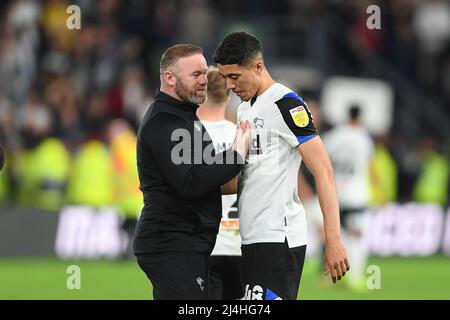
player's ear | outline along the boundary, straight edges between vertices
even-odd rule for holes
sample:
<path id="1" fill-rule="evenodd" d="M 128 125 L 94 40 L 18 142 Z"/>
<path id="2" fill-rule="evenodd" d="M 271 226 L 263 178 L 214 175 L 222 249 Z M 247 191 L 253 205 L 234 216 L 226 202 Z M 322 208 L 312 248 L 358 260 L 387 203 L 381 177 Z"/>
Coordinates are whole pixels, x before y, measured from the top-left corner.
<path id="1" fill-rule="evenodd" d="M 263 70 L 264 67 L 263 62 L 262 60 L 257 60 L 255 65 L 255 69 L 258 74 L 260 74 Z"/>

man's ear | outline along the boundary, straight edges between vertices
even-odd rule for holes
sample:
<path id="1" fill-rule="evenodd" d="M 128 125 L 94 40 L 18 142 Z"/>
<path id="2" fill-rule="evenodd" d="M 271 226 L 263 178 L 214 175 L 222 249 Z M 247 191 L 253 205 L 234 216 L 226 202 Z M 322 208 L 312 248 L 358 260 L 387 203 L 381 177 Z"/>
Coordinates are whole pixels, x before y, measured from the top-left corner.
<path id="1" fill-rule="evenodd" d="M 163 75 L 164 79 L 165 82 L 170 86 L 175 86 L 176 81 L 176 77 L 175 76 L 171 71 L 165 71 Z"/>
<path id="2" fill-rule="evenodd" d="M 262 60 L 258 60 L 255 65 L 255 69 L 258 74 L 259 74 L 263 71 L 264 67 L 263 61 Z"/>

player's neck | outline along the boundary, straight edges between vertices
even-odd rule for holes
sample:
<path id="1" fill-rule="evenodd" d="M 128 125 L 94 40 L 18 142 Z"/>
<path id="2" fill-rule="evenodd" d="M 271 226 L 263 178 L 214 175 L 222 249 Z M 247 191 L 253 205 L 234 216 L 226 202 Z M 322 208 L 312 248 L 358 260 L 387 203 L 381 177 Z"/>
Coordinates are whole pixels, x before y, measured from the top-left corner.
<path id="1" fill-rule="evenodd" d="M 350 126 L 351 126 L 355 128 L 357 128 L 361 126 L 361 124 L 359 120 L 352 120 L 351 122 L 350 120 L 350 124 L 349 122 Z"/>
<path id="2" fill-rule="evenodd" d="M 211 105 L 207 102 L 203 104 L 197 109 L 197 115 L 200 120 L 213 121 L 221 121 L 225 119 L 225 105 Z"/>
<path id="3" fill-rule="evenodd" d="M 262 94 L 274 84 L 277 82 L 271 77 L 269 73 L 265 70 L 262 76 L 261 83 L 261 84 L 256 94 L 256 97 L 260 96 Z"/>

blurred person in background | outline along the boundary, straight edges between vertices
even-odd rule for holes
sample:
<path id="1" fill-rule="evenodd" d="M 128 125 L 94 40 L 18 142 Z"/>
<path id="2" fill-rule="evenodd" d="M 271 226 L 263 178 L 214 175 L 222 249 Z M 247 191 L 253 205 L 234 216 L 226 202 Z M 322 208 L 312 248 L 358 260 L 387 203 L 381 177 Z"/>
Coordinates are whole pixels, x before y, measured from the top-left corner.
<path id="1" fill-rule="evenodd" d="M 32 162 L 28 164 L 31 166 L 30 176 L 25 178 L 33 180 L 36 186 L 32 190 L 33 205 L 40 209 L 48 211 L 58 212 L 66 202 L 66 193 L 67 185 L 71 170 L 71 156 L 68 151 L 62 140 L 53 136 L 49 136 L 42 140 L 36 148 L 32 152 Z"/>
<path id="2" fill-rule="evenodd" d="M 3 168 L 5 159 L 4 158 L 4 152 L 2 147 L 0 144 L 0 171 Z"/>
<path id="3" fill-rule="evenodd" d="M 22 104 L 16 114 L 16 121 L 20 135 L 21 143 L 19 149 L 14 155 L 14 166 L 11 168 L 14 179 L 17 183 L 17 200 L 19 204 L 29 207 L 38 207 L 45 204 L 40 202 L 41 198 L 35 196 L 49 187 L 52 175 L 60 175 L 56 173 L 58 166 L 52 173 L 52 166 L 45 163 L 44 158 L 52 159 L 51 164 L 59 163 L 57 159 L 59 154 L 55 154 L 55 158 L 51 158 L 51 151 L 45 147 L 45 141 L 53 135 L 55 125 L 52 116 L 51 110 L 43 99 L 39 90 L 36 88 L 29 92 L 28 96 L 23 105 Z M 60 167 L 65 167 L 62 163 Z"/>
<path id="4" fill-rule="evenodd" d="M 305 258 L 307 237 L 306 230 L 305 212 L 298 196 L 298 173 L 302 158 L 315 177 L 320 201 L 324 217 L 326 242 L 325 255 L 325 272 L 330 273 L 333 283 L 341 279 L 350 267 L 346 252 L 340 236 L 339 205 L 336 193 L 332 167 L 322 142 L 314 126 L 310 111 L 303 99 L 290 89 L 272 79 L 264 64 L 262 46 L 257 38 L 245 32 L 238 32 L 227 35 L 216 50 L 213 59 L 218 65 L 220 73 L 226 78 L 227 88 L 233 90 L 242 100 L 238 110 L 238 121 L 245 120 L 251 122 L 253 136 L 252 146 L 243 172 L 239 178 L 238 197 L 242 243 L 242 275 L 245 288 L 244 298 L 250 300 L 270 300 L 281 299 L 296 300 Z"/>
<path id="5" fill-rule="evenodd" d="M 241 243 L 237 205 L 237 195 L 233 194 L 228 195 L 222 195 L 222 217 L 215 246 L 211 255 L 209 266 L 209 278 L 210 284 L 208 293 L 209 299 L 218 300 L 233 300 L 243 298 L 243 291 L 240 273 L 241 253 Z M 201 105 L 197 111 L 197 115 L 210 136 L 215 148 L 217 154 L 227 149 L 233 144 L 237 125 L 225 119 L 225 111 L 230 101 L 230 90 L 226 88 L 226 81 L 219 73 L 217 68 L 213 67 L 209 67 L 207 75 L 208 81 L 207 94 L 208 98 L 206 102 Z"/>
<path id="6" fill-rule="evenodd" d="M 0 92 L 8 97 L 15 104 L 19 105 L 23 103 L 37 78 L 39 68 L 37 56 L 38 51 L 39 39 L 37 28 L 40 10 L 38 3 L 29 1 L 17 1 L 10 6 L 9 14 L 5 14 L 4 20 L 0 13 L 0 23 L 2 31 L 0 33 Z"/>
<path id="7" fill-rule="evenodd" d="M 11 104 L 5 96 L 0 95 L 0 147 L 2 148 L 1 153 L 1 169 L 3 169 L 0 173 L 0 204 L 6 203 L 11 200 L 12 193 L 10 181 L 9 158 L 12 153 L 11 150 L 15 148 L 15 144 L 17 144 L 18 136 L 13 117 L 14 115 Z M 6 134 L 8 131 L 8 140 Z"/>
<path id="8" fill-rule="evenodd" d="M 139 188 L 139 179 L 137 169 L 137 164 L 135 148 L 136 146 L 136 136 L 131 127 L 125 119 L 114 119 L 108 127 L 108 140 L 110 145 L 110 149 L 114 173 L 113 184 L 114 182 L 113 193 L 113 198 L 118 211 L 124 218 L 122 225 L 123 230 L 126 232 L 128 239 L 128 247 L 123 257 L 128 258 L 133 257 L 132 246 L 137 220 L 140 214 L 142 207 L 142 197 Z"/>
<path id="9" fill-rule="evenodd" d="M 413 192 L 412 196 L 413 200 L 422 203 L 432 203 L 444 206 L 448 204 L 450 169 L 449 160 L 440 149 L 441 148 L 433 137 L 428 135 L 422 138 L 418 147 L 418 151 L 421 161 L 420 172 L 413 188 Z"/>
<path id="10" fill-rule="evenodd" d="M 324 142 L 329 153 L 334 169 L 339 200 L 342 225 L 344 232 L 344 238 L 352 264 L 352 268 L 349 273 L 348 281 L 351 288 L 363 290 L 366 286 L 365 275 L 365 267 L 368 256 L 368 249 L 363 238 L 365 231 L 367 220 L 366 212 L 368 208 L 370 199 L 369 180 L 371 172 L 371 161 L 374 149 L 374 144 L 370 135 L 366 128 L 362 125 L 360 116 L 361 110 L 357 104 L 349 107 L 349 122 L 333 128 L 324 135 Z"/>
<path id="11" fill-rule="evenodd" d="M 391 152 L 391 148 L 393 136 L 389 133 L 385 134 L 375 138 L 375 148 L 372 160 L 371 166 L 374 173 L 373 175 L 374 179 L 371 179 L 371 184 L 370 189 L 371 193 L 370 204 L 374 207 L 380 207 L 388 203 L 397 201 L 398 197 L 398 166 Z"/>
<path id="12" fill-rule="evenodd" d="M 137 66 L 130 66 L 124 71 L 121 86 L 123 103 L 124 111 L 123 109 L 124 116 L 133 127 L 133 129 L 137 132 L 142 116 L 150 102 L 144 84 L 144 75 L 141 69 Z"/>
<path id="13" fill-rule="evenodd" d="M 0 152 L 0 169 L 3 168 L 5 156 L 4 151 L 4 146 L 7 150 L 6 144 L 7 140 L 6 139 L 6 135 L 7 131 L 10 135 L 14 135 L 15 127 L 13 117 L 13 111 L 10 103 L 6 97 L 0 94 Z"/>
<path id="14" fill-rule="evenodd" d="M 45 86 L 45 101 L 48 105 L 52 115 L 54 126 L 54 133 L 58 138 L 62 139 L 70 151 L 73 152 L 82 141 L 86 132 L 83 128 L 80 111 L 82 99 L 76 95 L 76 91 L 75 80 L 65 75 L 59 75 L 51 78 Z"/>
<path id="15" fill-rule="evenodd" d="M 80 145 L 73 158 L 73 163 L 67 190 L 67 203 L 70 205 L 76 205 L 81 206 L 85 205 L 95 209 L 100 209 L 107 206 L 112 206 L 114 202 L 113 189 L 114 171 L 111 159 L 110 151 L 104 139 L 98 133 L 92 134 Z"/>
<path id="16" fill-rule="evenodd" d="M 450 55 L 449 49 L 450 35 L 450 2 L 443 0 L 434 0 L 432 1 L 421 1 L 417 2 L 411 24 L 417 39 L 417 56 L 418 82 L 435 95 L 439 93 L 440 90 L 444 89 L 445 79 L 448 78 L 448 68 L 445 72 L 445 61 Z"/>
<path id="17" fill-rule="evenodd" d="M 179 5 L 181 10 L 184 14 L 178 18 L 176 28 L 178 37 L 177 41 L 185 41 L 197 44 L 203 48 L 205 52 L 205 56 L 211 56 L 214 50 L 215 38 L 219 24 L 216 24 L 218 17 L 216 12 L 211 9 L 211 4 L 204 0 L 182 0 Z M 206 29 L 205 26 L 209 26 Z"/>
<path id="18" fill-rule="evenodd" d="M 144 207 L 137 225 L 134 243 L 134 251 L 139 265 L 153 285 L 153 299 L 185 299 L 206 300 L 208 296 L 208 260 L 215 244 L 221 218 L 221 186 L 228 184 L 227 189 L 231 189 L 230 183 L 235 183 L 235 178 L 242 170 L 244 159 L 248 151 L 250 140 L 250 126 L 248 122 L 237 127 L 234 145 L 221 153 L 215 154 L 211 139 L 205 129 L 198 120 L 196 113 L 198 105 L 205 102 L 207 95 L 207 65 L 201 48 L 190 44 L 180 44 L 168 48 L 162 55 L 160 65 L 160 76 L 161 86 L 155 97 L 155 102 L 149 107 L 138 131 L 137 150 L 137 158 L 140 186 L 144 199 Z"/>

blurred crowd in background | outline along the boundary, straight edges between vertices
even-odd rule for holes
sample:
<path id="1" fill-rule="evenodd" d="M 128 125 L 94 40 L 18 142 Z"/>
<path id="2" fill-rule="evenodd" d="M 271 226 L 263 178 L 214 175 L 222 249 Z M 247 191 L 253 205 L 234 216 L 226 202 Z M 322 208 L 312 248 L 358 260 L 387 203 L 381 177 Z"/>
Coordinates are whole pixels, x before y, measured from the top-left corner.
<path id="1" fill-rule="evenodd" d="M 163 50 L 176 43 L 192 43 L 204 47 L 206 60 L 211 64 L 213 51 L 224 35 L 232 31 L 248 31 L 259 37 L 265 49 L 265 62 L 270 68 L 282 63 L 306 66 L 323 80 L 334 75 L 383 79 L 391 85 L 395 94 L 393 116 L 394 122 L 390 132 L 375 138 L 379 146 L 375 159 L 384 175 L 389 197 L 373 201 L 379 205 L 389 201 L 413 201 L 438 203 L 446 207 L 449 197 L 450 113 L 450 3 L 445 0 L 395 0 L 391 1 L 337 0 L 229 0 L 225 1 L 191 0 L 48 0 L 44 1 L 8 0 L 0 2 L 0 142 L 6 151 L 6 166 L 0 175 L 0 202 L 4 204 L 21 205 L 56 211 L 66 203 L 88 204 L 96 207 L 115 204 L 131 215 L 138 214 L 141 201 L 135 164 L 135 137 L 140 120 L 150 104 L 159 85 L 159 61 Z M 317 101 L 317 118 L 320 113 L 321 81 L 306 81 L 296 89 L 306 100 Z M 81 30 L 70 30 L 66 27 L 67 9 L 73 3 L 81 8 Z M 373 4 L 381 7 L 381 30 L 369 30 L 366 25 L 368 6 Z M 234 106 L 230 106 L 229 118 L 233 119 Z M 324 132 L 331 126 L 321 123 Z"/>

